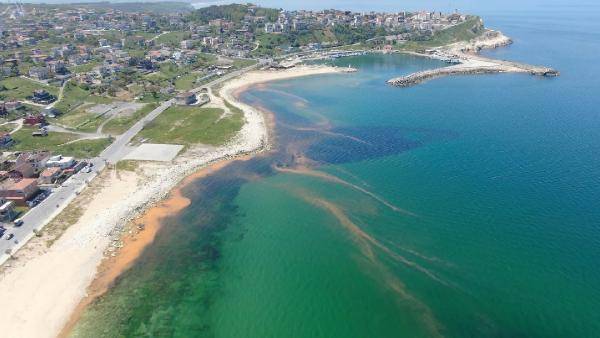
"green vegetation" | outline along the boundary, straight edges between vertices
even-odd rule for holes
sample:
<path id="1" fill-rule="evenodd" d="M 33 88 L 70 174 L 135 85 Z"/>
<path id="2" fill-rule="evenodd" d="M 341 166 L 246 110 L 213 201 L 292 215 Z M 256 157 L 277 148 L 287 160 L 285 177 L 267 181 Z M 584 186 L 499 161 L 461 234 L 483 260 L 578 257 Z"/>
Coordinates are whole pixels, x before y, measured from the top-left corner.
<path id="1" fill-rule="evenodd" d="M 282 46 L 287 46 L 291 45 L 290 41 L 285 35 L 281 34 L 275 34 L 266 33 L 257 35 L 257 40 L 259 44 L 258 48 L 252 54 L 259 55 L 272 55 L 276 54 L 276 49 Z"/>
<path id="2" fill-rule="evenodd" d="M 53 151 L 60 145 L 78 139 L 78 135 L 71 133 L 65 133 L 51 132 L 45 137 L 36 137 L 32 136 L 32 132 L 36 131 L 38 128 L 24 127 L 11 135 L 15 141 L 15 145 L 10 149 L 17 151 L 46 150 Z"/>
<path id="3" fill-rule="evenodd" d="M 149 142 L 156 143 L 181 144 L 183 145 L 200 144 L 221 145 L 234 136 L 243 124 L 243 114 L 239 111 L 234 111 L 232 115 L 221 119 L 223 109 L 211 108 L 186 107 L 176 106 L 168 109 L 153 121 L 148 124 L 144 128 L 139 134 L 138 138 L 143 139 L 148 139 Z"/>
<path id="4" fill-rule="evenodd" d="M 66 114 L 85 103 L 85 102 L 96 103 L 108 103 L 112 102 L 112 99 L 105 97 L 94 95 L 88 90 L 72 82 L 67 82 L 64 89 L 62 99 L 56 103 L 54 107 L 62 112 Z"/>
<path id="5" fill-rule="evenodd" d="M 314 29 L 298 32 L 290 32 L 286 34 L 263 33 L 256 36 L 259 43 L 258 48 L 251 53 L 254 55 L 276 55 L 281 53 L 286 47 L 298 47 L 313 43 L 319 43 L 325 45 L 347 45 L 365 41 L 377 37 L 382 37 L 386 35 L 385 29 L 381 27 L 372 27 L 368 26 L 352 27 L 341 25 L 335 25 L 337 26 L 318 29 Z"/>
<path id="6" fill-rule="evenodd" d="M 69 156 L 74 156 L 80 158 L 86 158 L 96 156 L 113 141 L 107 138 L 97 139 L 83 140 L 71 143 L 67 143 L 77 140 L 79 136 L 75 134 L 71 133 L 49 132 L 48 136 L 42 137 L 38 137 L 32 136 L 32 132 L 37 130 L 37 128 L 23 127 L 22 129 L 12 134 L 15 144 L 10 150 L 21 151 L 46 150 L 56 154 L 61 154 Z"/>
<path id="7" fill-rule="evenodd" d="M 110 120 L 103 128 L 103 133 L 107 133 L 113 135 L 117 135 L 121 134 L 130 128 L 134 124 L 153 110 L 159 106 L 155 103 L 149 103 L 134 113 L 128 116 L 116 117 Z"/>
<path id="8" fill-rule="evenodd" d="M 98 9 L 112 9 L 127 12 L 148 12 L 160 14 L 177 13 L 183 13 L 192 11 L 193 9 L 190 3 L 173 1 L 144 2 L 140 1 L 136 1 L 134 2 L 122 2 L 124 3 L 115 2 L 77 3 L 76 7 L 79 8 L 84 7 Z M 64 5 L 67 6 L 74 6 L 72 5 Z"/>
<path id="9" fill-rule="evenodd" d="M 15 129 L 17 126 L 17 124 L 15 123 L 6 123 L 8 124 L 4 124 L 0 125 L 0 134 L 8 133 Z"/>
<path id="10" fill-rule="evenodd" d="M 114 141 L 110 138 L 101 138 L 99 139 L 87 139 L 63 145 L 57 147 L 53 152 L 60 153 L 64 155 L 73 156 L 77 158 L 89 158 L 97 156 Z"/>
<path id="11" fill-rule="evenodd" d="M 139 161 L 133 160 L 121 160 L 116 163 L 116 170 L 119 171 L 135 171 L 138 169 L 139 165 Z"/>
<path id="12" fill-rule="evenodd" d="M 400 46 L 401 49 L 408 50 L 416 50 L 424 48 L 429 48 L 442 46 L 457 42 L 470 40 L 480 35 L 484 32 L 484 27 L 479 17 L 475 16 L 466 20 L 466 21 L 455 26 L 435 33 L 432 37 L 419 41 L 410 41 Z"/>
<path id="13" fill-rule="evenodd" d="M 19 77 L 12 77 L 0 81 L 0 100 L 7 100 L 12 99 L 25 100 L 32 95 L 35 90 L 43 89 L 47 91 L 51 94 L 57 96 L 58 94 L 58 88 L 51 86 L 42 84 L 35 81 Z"/>
<path id="14" fill-rule="evenodd" d="M 172 31 L 174 32 L 169 32 L 161 35 L 156 38 L 155 43 L 158 45 L 162 44 L 173 47 L 179 47 L 182 40 L 190 39 L 191 33 L 183 31 Z"/>
<path id="15" fill-rule="evenodd" d="M 248 67 L 257 63 L 257 61 L 252 59 L 235 59 L 234 58 L 233 63 L 234 68 L 239 69 L 240 69 Z"/>
<path id="16" fill-rule="evenodd" d="M 90 62 L 83 64 L 70 67 L 69 70 L 73 73 L 86 73 L 92 71 L 94 67 L 98 66 L 101 63 L 97 61 L 90 61 Z"/>
<path id="17" fill-rule="evenodd" d="M 196 73 L 189 73 L 191 74 L 187 74 L 180 77 L 175 80 L 175 87 L 178 91 L 179 90 L 187 91 L 195 87 L 197 79 L 202 76 L 202 74 Z"/>
<path id="18" fill-rule="evenodd" d="M 236 22 L 240 22 L 248 12 L 249 6 L 244 4 L 232 4 L 228 5 L 221 5 L 219 6 L 215 5 L 198 9 L 191 14 L 191 19 L 198 21 L 202 23 L 207 23 L 211 20 L 218 19 L 224 19 Z M 268 22 L 272 22 L 276 20 L 279 14 L 279 10 L 270 8 L 259 8 L 261 7 L 255 9 L 255 16 L 265 16 Z"/>
<path id="19" fill-rule="evenodd" d="M 57 120 L 60 124 L 68 128 L 83 132 L 96 132 L 97 128 L 108 118 L 104 115 L 95 114 L 88 112 L 85 108 L 81 108 L 68 114 L 60 116 Z"/>

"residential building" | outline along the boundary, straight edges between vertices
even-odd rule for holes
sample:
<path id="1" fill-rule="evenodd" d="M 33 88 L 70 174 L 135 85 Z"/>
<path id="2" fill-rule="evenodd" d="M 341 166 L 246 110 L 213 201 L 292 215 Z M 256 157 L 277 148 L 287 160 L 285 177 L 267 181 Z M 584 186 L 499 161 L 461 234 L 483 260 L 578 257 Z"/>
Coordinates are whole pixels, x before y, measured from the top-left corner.
<path id="1" fill-rule="evenodd" d="M 58 167 L 62 169 L 66 169 L 72 167 L 75 163 L 75 161 L 73 157 L 64 157 L 61 155 L 55 155 L 57 156 L 50 157 L 46 163 L 46 167 L 50 168 L 51 167 Z"/>
<path id="2" fill-rule="evenodd" d="M 61 176 L 63 170 L 59 167 L 50 167 L 41 172 L 39 176 L 39 180 L 38 180 L 40 184 L 47 185 L 55 183 L 57 179 Z"/>
<path id="3" fill-rule="evenodd" d="M 20 180 L 16 181 L 9 179 L 4 181 L 0 187 L 0 197 L 8 201 L 14 201 L 18 205 L 25 205 L 25 202 L 39 192 L 39 188 L 37 179 L 31 178 L 25 178 Z"/>
<path id="4" fill-rule="evenodd" d="M 32 67 L 29 71 L 29 76 L 35 79 L 40 80 L 44 80 L 49 78 L 49 73 L 50 75 L 49 69 L 46 67 Z"/>

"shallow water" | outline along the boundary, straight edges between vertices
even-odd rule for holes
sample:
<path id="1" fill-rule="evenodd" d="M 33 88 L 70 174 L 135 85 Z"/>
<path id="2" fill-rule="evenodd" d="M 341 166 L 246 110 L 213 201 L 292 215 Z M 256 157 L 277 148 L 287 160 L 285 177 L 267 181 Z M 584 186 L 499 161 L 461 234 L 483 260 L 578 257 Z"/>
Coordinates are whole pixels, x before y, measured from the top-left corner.
<path id="1" fill-rule="evenodd" d="M 184 192 L 193 201 L 189 208 L 165 221 L 165 227 L 133 268 L 124 274 L 111 291 L 87 310 L 75 331 L 75 336 L 99 336 L 318 337 L 516 336 L 539 337 L 592 336 L 600 330 L 600 272 L 596 264 L 600 257 L 599 208 L 600 151 L 598 103 L 600 65 L 593 62 L 600 49 L 596 33 L 578 34 L 582 27 L 568 24 L 583 14 L 581 8 L 559 9 L 567 19 L 557 22 L 556 11 L 541 12 L 535 17 L 513 13 L 496 16 L 491 22 L 516 39 L 516 45 L 485 54 L 558 68 L 563 76 L 552 80 L 519 74 L 468 76 L 438 79 L 406 89 L 387 87 L 385 80 L 403 73 L 442 65 L 435 61 L 399 55 L 354 57 L 337 62 L 359 68 L 359 72 L 280 81 L 249 90 L 240 97 L 248 103 L 261 105 L 276 114 L 277 150 L 245 162 L 237 162 L 188 186 Z M 540 26 L 556 31 L 552 41 L 541 39 L 546 33 Z M 599 24 L 585 22 L 586 31 Z"/>

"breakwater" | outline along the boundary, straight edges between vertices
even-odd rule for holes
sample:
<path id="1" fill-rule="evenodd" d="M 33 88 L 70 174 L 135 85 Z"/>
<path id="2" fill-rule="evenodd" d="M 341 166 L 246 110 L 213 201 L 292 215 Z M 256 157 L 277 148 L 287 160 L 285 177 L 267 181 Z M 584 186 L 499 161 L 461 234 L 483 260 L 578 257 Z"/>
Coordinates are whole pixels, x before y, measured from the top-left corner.
<path id="1" fill-rule="evenodd" d="M 388 84 L 399 87 L 407 87 L 421 83 L 428 80 L 445 76 L 458 75 L 466 75 L 510 72 L 519 73 L 528 73 L 532 75 L 549 77 L 558 76 L 559 72 L 557 70 L 550 68 L 504 61 L 499 61 L 488 59 L 478 58 L 476 59 L 469 59 L 458 65 L 422 71 L 399 77 L 393 78 L 387 81 Z"/>

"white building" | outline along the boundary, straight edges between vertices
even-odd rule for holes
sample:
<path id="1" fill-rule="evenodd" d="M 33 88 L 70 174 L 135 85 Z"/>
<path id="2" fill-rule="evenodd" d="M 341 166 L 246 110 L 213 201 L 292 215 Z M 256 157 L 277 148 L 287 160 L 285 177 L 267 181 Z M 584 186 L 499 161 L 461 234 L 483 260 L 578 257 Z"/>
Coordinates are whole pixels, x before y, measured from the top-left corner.
<path id="1" fill-rule="evenodd" d="M 64 169 L 72 167 L 75 163 L 75 161 L 73 157 L 64 157 L 61 155 L 55 155 L 57 156 L 50 157 L 46 163 L 46 167 L 58 167 L 62 169 Z"/>

